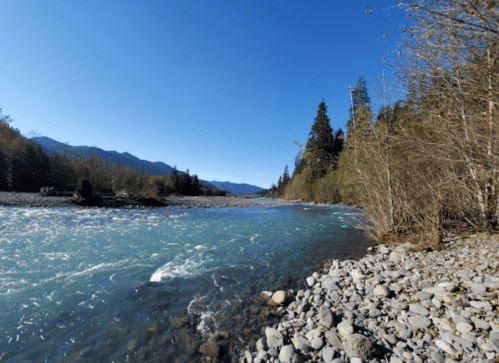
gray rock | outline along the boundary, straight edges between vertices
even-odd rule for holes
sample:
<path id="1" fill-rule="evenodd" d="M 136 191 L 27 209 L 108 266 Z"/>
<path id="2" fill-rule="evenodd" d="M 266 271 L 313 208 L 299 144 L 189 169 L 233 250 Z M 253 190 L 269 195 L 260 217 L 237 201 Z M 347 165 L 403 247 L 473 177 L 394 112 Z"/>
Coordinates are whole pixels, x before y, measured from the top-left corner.
<path id="1" fill-rule="evenodd" d="M 488 344 L 498 353 L 499 353 L 499 339 L 495 338 L 491 338 L 488 340 Z"/>
<path id="2" fill-rule="evenodd" d="M 324 344 L 323 339 L 319 337 L 315 337 L 311 342 L 311 347 L 315 350 L 317 351 L 321 349 L 322 348 Z"/>
<path id="3" fill-rule="evenodd" d="M 395 345 L 397 341 L 396 336 L 393 334 L 383 334 L 382 337 L 390 343 L 390 344 Z"/>
<path id="4" fill-rule="evenodd" d="M 380 316 L 384 314 L 378 309 L 374 308 L 369 310 L 369 316 L 373 318 L 379 317 Z"/>
<path id="5" fill-rule="evenodd" d="M 469 331 L 473 330 L 473 326 L 472 325 L 468 323 L 461 322 L 456 325 L 456 328 L 459 332 L 464 333 L 471 332 Z"/>
<path id="6" fill-rule="evenodd" d="M 279 353 L 279 350 L 276 348 L 271 348 L 268 350 L 268 354 L 273 357 L 278 357 Z"/>
<path id="7" fill-rule="evenodd" d="M 441 354 L 437 352 L 433 351 L 430 356 L 432 360 L 438 363 L 444 363 L 445 361 L 445 357 Z"/>
<path id="8" fill-rule="evenodd" d="M 282 363 L 291 363 L 296 360 L 296 353 L 294 347 L 291 345 L 286 345 L 281 348 L 279 355 L 279 361 Z"/>
<path id="9" fill-rule="evenodd" d="M 450 344 L 445 342 L 442 340 L 436 340 L 435 343 L 436 346 L 447 353 L 451 355 L 455 355 L 457 352 Z"/>
<path id="10" fill-rule="evenodd" d="M 456 329 L 456 325 L 450 320 L 446 318 L 442 318 L 439 324 L 439 328 L 450 332 Z"/>
<path id="11" fill-rule="evenodd" d="M 296 309 L 297 314 L 301 314 L 302 312 L 306 312 L 305 313 L 310 309 L 311 305 L 308 303 L 303 303 L 298 306 L 297 311 Z"/>
<path id="12" fill-rule="evenodd" d="M 475 308 L 487 311 L 492 311 L 492 306 L 489 302 L 471 301 L 470 300 L 470 305 Z"/>
<path id="13" fill-rule="evenodd" d="M 417 315 L 415 316 L 409 317 L 409 322 L 414 328 L 419 329 L 425 328 L 431 325 L 431 320 L 426 317 L 426 316 L 421 315 Z"/>
<path id="14" fill-rule="evenodd" d="M 345 340 L 345 352 L 349 358 L 359 358 L 366 361 L 371 359 L 375 357 L 376 352 L 376 348 L 374 343 L 371 339 L 364 336 L 360 334 L 353 334 L 348 336 Z"/>
<path id="15" fill-rule="evenodd" d="M 460 323 L 470 324 L 469 323 L 469 319 L 465 318 L 465 317 L 458 314 L 455 314 L 452 319 L 453 321 L 456 325 Z"/>
<path id="16" fill-rule="evenodd" d="M 310 287 L 314 286 L 316 281 L 314 277 L 312 276 L 308 277 L 306 280 L 309 287 L 310 285 Z"/>
<path id="17" fill-rule="evenodd" d="M 344 337 L 346 337 L 352 334 L 353 334 L 354 329 L 353 328 L 352 321 L 348 320 L 344 320 L 339 324 L 337 325 L 337 329 L 340 335 Z"/>
<path id="18" fill-rule="evenodd" d="M 486 285 L 478 283 L 471 283 L 469 287 L 473 292 L 482 293 L 486 292 L 486 289 L 487 291 Z"/>
<path id="19" fill-rule="evenodd" d="M 331 291 L 336 291 L 340 290 L 340 289 L 336 283 L 336 280 L 331 278 L 329 279 L 328 279 L 324 282 L 323 283 L 323 287 L 330 292 Z"/>
<path id="20" fill-rule="evenodd" d="M 299 336 L 295 336 L 295 337 L 293 340 L 293 342 L 295 349 L 300 350 L 301 350 L 305 353 L 309 352 L 310 344 L 309 340 L 303 337 Z"/>
<path id="21" fill-rule="evenodd" d="M 344 350 L 343 344 L 337 334 L 331 331 L 327 331 L 325 334 L 325 336 L 327 340 L 335 350 L 340 351 Z"/>
<path id="22" fill-rule="evenodd" d="M 415 296 L 415 298 L 421 301 L 426 300 L 427 300 L 431 299 L 434 295 L 434 294 L 429 292 L 423 291 L 419 291 Z"/>
<path id="23" fill-rule="evenodd" d="M 245 357 L 246 363 L 253 363 L 253 358 L 251 354 L 247 349 L 245 352 Z"/>
<path id="24" fill-rule="evenodd" d="M 389 287 L 378 285 L 373 291 L 374 294 L 378 296 L 386 297 L 390 295 L 390 290 L 387 288 Z"/>
<path id="25" fill-rule="evenodd" d="M 267 327 L 265 330 L 265 332 L 267 340 L 267 344 L 270 349 L 274 348 L 278 348 L 282 347 L 284 343 L 283 340 L 283 336 L 280 332 L 273 328 Z"/>
<path id="26" fill-rule="evenodd" d="M 429 311 L 425 307 L 420 304 L 412 304 L 408 307 L 410 311 L 420 315 L 427 316 L 429 315 Z"/>
<path id="27" fill-rule="evenodd" d="M 393 348 L 393 352 L 398 356 L 402 358 L 404 357 L 404 353 L 408 352 L 402 347 L 396 346 L 398 347 Z"/>
<path id="28" fill-rule="evenodd" d="M 325 363 L 331 363 L 334 357 L 335 351 L 332 347 L 329 347 L 322 350 L 322 356 Z"/>
<path id="29" fill-rule="evenodd" d="M 256 346 L 257 350 L 260 351 L 265 351 L 265 345 L 264 340 L 265 339 L 261 338 L 257 341 Z"/>
<path id="30" fill-rule="evenodd" d="M 334 322 L 333 316 L 331 311 L 328 307 L 322 306 L 321 307 L 319 311 L 319 323 L 323 325 L 324 327 L 330 329 Z"/>

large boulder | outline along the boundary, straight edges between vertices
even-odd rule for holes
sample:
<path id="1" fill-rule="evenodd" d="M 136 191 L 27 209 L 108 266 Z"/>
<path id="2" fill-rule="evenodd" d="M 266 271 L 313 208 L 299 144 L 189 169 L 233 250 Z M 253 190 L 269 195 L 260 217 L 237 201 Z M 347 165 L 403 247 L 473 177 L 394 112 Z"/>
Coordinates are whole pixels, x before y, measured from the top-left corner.
<path id="1" fill-rule="evenodd" d="M 99 206 L 101 203 L 101 198 L 94 193 L 92 184 L 86 179 L 81 179 L 75 192 L 73 195 L 72 201 L 78 205 L 87 206 Z"/>
<path id="2" fill-rule="evenodd" d="M 345 352 L 349 358 L 359 358 L 364 361 L 368 361 L 374 358 L 377 353 L 377 347 L 374 343 L 373 340 L 367 337 L 360 334 L 353 334 L 346 337 L 344 344 Z"/>
<path id="3" fill-rule="evenodd" d="M 43 196 L 55 196 L 57 195 L 57 191 L 56 191 L 55 187 L 49 186 L 45 186 L 40 189 L 40 194 Z"/>

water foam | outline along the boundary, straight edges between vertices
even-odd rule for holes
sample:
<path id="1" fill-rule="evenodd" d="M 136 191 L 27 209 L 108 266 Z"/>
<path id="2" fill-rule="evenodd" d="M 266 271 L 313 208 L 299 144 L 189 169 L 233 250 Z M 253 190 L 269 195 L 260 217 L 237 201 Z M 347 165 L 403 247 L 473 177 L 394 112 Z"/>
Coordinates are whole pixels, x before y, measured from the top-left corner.
<path id="1" fill-rule="evenodd" d="M 196 257 L 186 259 L 184 263 L 180 265 L 176 265 L 175 262 L 171 261 L 159 268 L 152 274 L 150 278 L 150 282 L 160 282 L 169 279 L 178 278 L 176 277 L 194 276 L 198 275 L 204 272 L 201 268 L 204 262 L 199 260 L 195 261 Z"/>

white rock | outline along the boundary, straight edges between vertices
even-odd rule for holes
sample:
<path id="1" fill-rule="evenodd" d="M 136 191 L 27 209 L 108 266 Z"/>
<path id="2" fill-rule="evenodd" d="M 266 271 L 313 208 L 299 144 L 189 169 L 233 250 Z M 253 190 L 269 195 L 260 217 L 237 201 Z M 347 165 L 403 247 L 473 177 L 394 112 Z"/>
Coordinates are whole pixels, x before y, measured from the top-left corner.
<path id="1" fill-rule="evenodd" d="M 459 322 L 456 326 L 456 328 L 459 332 L 464 333 L 470 332 L 473 328 L 471 324 L 466 323 L 462 322 Z"/>
<path id="2" fill-rule="evenodd" d="M 286 299 L 286 292 L 283 290 L 279 290 L 278 292 L 277 290 L 267 302 L 267 304 L 273 306 L 277 306 L 283 303 Z"/>
<path id="3" fill-rule="evenodd" d="M 385 297 L 389 295 L 390 291 L 386 286 L 384 286 L 378 285 L 373 291 L 374 294 L 378 296 L 382 296 Z"/>
<path id="4" fill-rule="evenodd" d="M 310 277 L 307 277 L 306 281 L 309 287 L 311 287 L 315 285 L 316 279 L 312 276 L 308 276 Z"/>
<path id="5" fill-rule="evenodd" d="M 344 337 L 346 337 L 352 334 L 353 334 L 354 329 L 353 328 L 352 322 L 349 320 L 345 320 L 336 326 L 339 334 Z"/>
<path id="6" fill-rule="evenodd" d="M 365 276 L 362 272 L 357 269 L 354 269 L 350 271 L 350 274 L 355 281 L 357 281 L 361 280 L 365 278 Z"/>

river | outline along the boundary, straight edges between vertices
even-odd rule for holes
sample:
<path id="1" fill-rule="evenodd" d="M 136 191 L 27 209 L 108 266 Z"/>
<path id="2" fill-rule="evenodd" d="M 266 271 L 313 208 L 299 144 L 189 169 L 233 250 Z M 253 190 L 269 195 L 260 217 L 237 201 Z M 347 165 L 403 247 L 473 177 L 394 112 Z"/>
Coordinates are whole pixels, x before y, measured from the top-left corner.
<path id="1" fill-rule="evenodd" d="M 239 337 L 246 323 L 260 324 L 258 319 L 244 319 L 260 291 L 304 287 L 303 279 L 326 259 L 363 254 L 370 243 L 358 228 L 363 217 L 356 209 L 341 206 L 294 206 L 208 209 L 178 209 L 174 208 L 138 209 L 19 208 L 0 206 L 0 362 L 58 362 L 191 361 L 199 355 L 183 348 L 179 337 L 187 334 L 194 337 L 197 346 L 222 328 L 230 332 L 232 343 L 225 348 L 225 360 L 233 359 L 234 342 L 253 344 L 260 330 L 254 326 Z"/>

